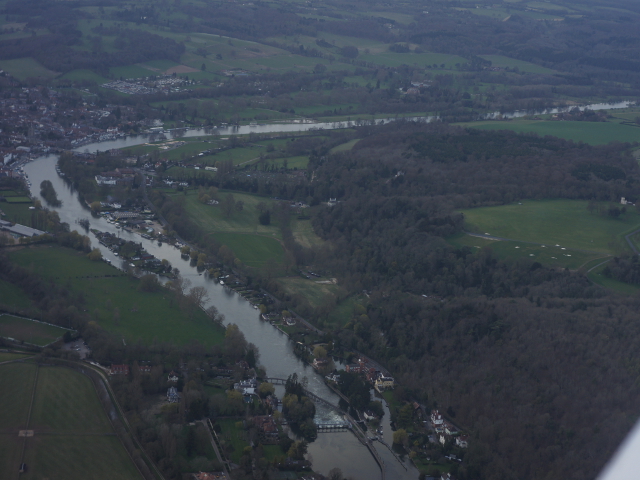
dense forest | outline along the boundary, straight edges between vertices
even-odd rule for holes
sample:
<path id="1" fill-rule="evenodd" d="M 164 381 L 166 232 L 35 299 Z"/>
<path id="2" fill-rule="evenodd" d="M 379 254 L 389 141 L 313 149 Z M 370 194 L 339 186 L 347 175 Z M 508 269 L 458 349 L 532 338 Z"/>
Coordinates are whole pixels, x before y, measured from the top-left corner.
<path id="1" fill-rule="evenodd" d="M 638 326 L 635 320 L 636 298 L 619 298 L 590 283 L 582 274 L 546 268 L 533 261 L 505 262 L 496 259 L 488 248 L 476 253 L 450 246 L 443 237 L 462 230 L 464 219 L 453 208 L 507 203 L 526 198 L 574 198 L 612 200 L 632 192 L 640 171 L 621 145 L 596 148 L 555 139 L 500 133 L 480 133 L 442 125 L 393 124 L 371 132 L 349 152 L 314 158 L 312 188 L 341 200 L 335 207 L 325 210 L 315 218 L 316 231 L 333 243 L 332 252 L 319 252 L 316 260 L 338 274 L 351 291 L 369 291 L 369 311 L 335 334 L 339 343 L 363 350 L 386 362 L 404 386 L 403 392 L 449 412 L 452 418 L 473 432 L 474 439 L 460 471 L 462 478 L 589 478 L 601 468 L 635 420 L 634 407 L 640 395 L 637 383 L 638 356 L 634 352 Z M 597 166 L 607 164 L 617 175 L 603 176 Z"/>

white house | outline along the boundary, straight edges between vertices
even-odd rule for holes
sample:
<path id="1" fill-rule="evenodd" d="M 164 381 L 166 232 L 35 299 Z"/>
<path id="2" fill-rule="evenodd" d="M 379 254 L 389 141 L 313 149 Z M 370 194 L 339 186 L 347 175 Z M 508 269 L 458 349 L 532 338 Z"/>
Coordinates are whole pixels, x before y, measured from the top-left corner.
<path id="1" fill-rule="evenodd" d="M 456 438 L 456 445 L 459 447 L 463 448 L 467 448 L 468 446 L 468 435 L 462 435 Z"/>
<path id="2" fill-rule="evenodd" d="M 444 420 L 442 416 L 439 412 L 438 410 L 433 410 L 431 413 L 431 421 L 434 426 L 440 426 L 443 424 Z"/>

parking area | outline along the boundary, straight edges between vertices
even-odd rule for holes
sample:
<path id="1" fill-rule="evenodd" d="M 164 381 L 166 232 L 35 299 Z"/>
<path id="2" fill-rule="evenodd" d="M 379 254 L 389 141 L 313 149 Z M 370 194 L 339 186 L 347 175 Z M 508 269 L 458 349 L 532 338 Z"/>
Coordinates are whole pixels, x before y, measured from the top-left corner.
<path id="1" fill-rule="evenodd" d="M 82 338 L 80 338 L 74 341 L 64 344 L 63 349 L 66 350 L 70 350 L 74 351 L 78 353 L 81 359 L 84 359 L 90 355 L 90 350 L 88 346 L 84 342 Z"/>

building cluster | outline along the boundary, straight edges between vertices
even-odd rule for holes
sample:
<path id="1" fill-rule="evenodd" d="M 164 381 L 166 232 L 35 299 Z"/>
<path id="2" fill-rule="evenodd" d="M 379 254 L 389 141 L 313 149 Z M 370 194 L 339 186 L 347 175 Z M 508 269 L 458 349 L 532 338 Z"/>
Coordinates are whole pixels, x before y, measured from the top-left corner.
<path id="1" fill-rule="evenodd" d="M 359 358 L 356 363 L 347 365 L 345 371 L 362 375 L 370 382 L 379 393 L 382 393 L 383 391 L 393 389 L 395 386 L 395 382 L 393 378 L 384 374 L 384 373 L 373 366 L 365 359 Z"/>
<path id="2" fill-rule="evenodd" d="M 163 75 L 158 77 L 148 76 L 150 77 L 132 78 L 124 80 L 116 80 L 100 85 L 104 88 L 115 90 L 122 93 L 129 94 L 135 94 L 140 95 L 162 93 L 175 93 L 185 91 L 185 86 L 195 83 L 184 77 L 180 77 L 171 75 Z"/>
<path id="3" fill-rule="evenodd" d="M 113 171 L 107 171 L 95 176 L 95 179 L 98 185 L 117 186 L 115 185 L 130 186 L 133 184 L 135 176 L 135 170 L 128 168 L 117 168 Z"/>
<path id="4" fill-rule="evenodd" d="M 32 237 L 42 235 L 46 233 L 46 232 L 39 230 L 26 226 L 8 221 L 0 219 L 0 231 L 6 232 L 12 236 L 17 239 L 25 237 Z"/>
<path id="5" fill-rule="evenodd" d="M 438 410 L 433 410 L 431 413 L 430 418 L 432 426 L 438 436 L 438 441 L 443 445 L 447 443 L 448 441 L 453 440 L 458 447 L 467 448 L 468 444 L 468 435 L 461 435 L 457 428 L 452 424 L 443 418 L 443 417 Z"/>
<path id="6" fill-rule="evenodd" d="M 45 87 L 32 87 L 9 93 L 0 100 L 0 117 L 3 127 L 0 131 L 0 164 L 6 166 L 17 160 L 52 152 L 94 141 L 111 140 L 124 135 L 116 126 L 109 127 L 101 126 L 105 118 L 111 116 L 118 107 L 121 116 L 133 116 L 134 108 L 123 106 L 119 107 L 113 106 L 100 107 L 86 102 L 70 102 L 63 98 L 59 92 Z"/>

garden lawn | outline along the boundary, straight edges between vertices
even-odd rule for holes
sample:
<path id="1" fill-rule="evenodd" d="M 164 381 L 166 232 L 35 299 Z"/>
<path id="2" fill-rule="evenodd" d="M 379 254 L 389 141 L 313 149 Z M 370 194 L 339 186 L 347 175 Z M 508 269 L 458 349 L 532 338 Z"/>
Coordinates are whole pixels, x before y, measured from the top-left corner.
<path id="1" fill-rule="evenodd" d="M 622 235 L 640 227 L 640 215 L 632 208 L 627 208 L 627 213 L 615 219 L 595 213 L 591 215 L 587 210 L 587 202 L 576 200 L 545 200 L 543 201 L 524 201 L 518 204 L 463 210 L 467 230 L 476 233 L 487 233 L 493 236 L 527 242 L 539 243 L 551 247 L 557 244 L 565 248 L 585 250 L 613 255 L 623 242 Z"/>
<path id="2" fill-rule="evenodd" d="M 12 338 L 21 341 L 40 346 L 45 346 L 55 341 L 64 335 L 66 330 L 62 328 L 34 321 L 21 318 L 6 314 L 0 315 L 0 336 Z"/>
<path id="3" fill-rule="evenodd" d="M 232 451 L 228 456 L 233 463 L 239 464 L 242 456 L 243 450 L 248 444 L 245 438 L 244 431 L 236 426 L 239 421 L 241 425 L 243 420 L 228 418 L 219 418 L 215 421 L 221 428 L 221 437 L 225 440 L 226 444 L 231 446 Z"/>
<path id="4" fill-rule="evenodd" d="M 640 128 L 615 122 L 556 121 L 536 120 L 514 120 L 512 121 L 484 121 L 459 124 L 463 126 L 487 130 L 510 130 L 520 133 L 535 133 L 541 136 L 549 135 L 579 142 L 583 142 L 593 145 L 607 144 L 614 141 L 625 142 L 640 142 Z"/>

